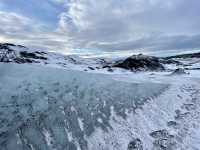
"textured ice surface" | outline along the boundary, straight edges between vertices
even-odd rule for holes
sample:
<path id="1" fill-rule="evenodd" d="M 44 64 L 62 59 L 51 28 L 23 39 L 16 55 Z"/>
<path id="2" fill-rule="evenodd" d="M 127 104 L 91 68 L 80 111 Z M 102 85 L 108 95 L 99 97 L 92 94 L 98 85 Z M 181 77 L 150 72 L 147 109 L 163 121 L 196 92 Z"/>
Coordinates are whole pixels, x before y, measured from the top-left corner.
<path id="1" fill-rule="evenodd" d="M 147 101 L 160 95 L 168 86 L 167 84 L 149 83 L 129 83 L 116 81 L 105 75 L 91 74 L 75 71 L 69 71 L 50 68 L 46 68 L 26 65 L 6 64 L 0 64 L 0 148 L 3 150 L 23 150 L 53 150 L 75 150 L 77 149 L 88 150 L 88 140 L 98 128 L 105 133 L 112 131 L 113 127 L 111 123 L 111 116 L 113 112 L 125 121 L 128 113 L 135 113 L 135 109 L 142 107 Z"/>
<path id="2" fill-rule="evenodd" d="M 134 114 L 127 111 L 127 115 L 126 120 L 116 115 L 115 111 L 112 111 L 111 116 L 110 123 L 113 128 L 107 132 L 107 133 L 98 128 L 96 130 L 87 140 L 89 144 L 89 149 L 96 150 L 100 149 L 103 150 L 198 150 L 200 145 L 200 135 L 199 137 L 200 127 L 200 81 L 198 73 L 196 75 L 192 73 L 186 76 L 166 76 L 165 74 L 161 76 L 157 74 L 147 76 L 143 74 L 142 81 L 139 77 L 142 73 L 138 75 L 129 75 L 128 78 L 123 77 L 120 79 L 126 81 L 139 80 L 141 84 L 143 82 L 152 81 L 156 83 L 166 83 L 171 84 L 167 90 L 157 97 L 149 100 L 140 109 L 136 109 Z"/>

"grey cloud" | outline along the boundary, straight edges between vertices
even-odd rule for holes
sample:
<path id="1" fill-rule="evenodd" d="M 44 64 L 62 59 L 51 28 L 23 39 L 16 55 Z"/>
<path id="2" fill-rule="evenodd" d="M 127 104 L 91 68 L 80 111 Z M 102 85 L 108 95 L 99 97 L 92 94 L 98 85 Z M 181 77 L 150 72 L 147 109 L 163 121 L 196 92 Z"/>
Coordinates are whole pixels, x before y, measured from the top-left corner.
<path id="1" fill-rule="evenodd" d="M 105 50 L 122 50 L 140 48 L 158 49 L 193 48 L 198 48 L 199 46 L 196 42 L 194 38 L 196 34 L 200 34 L 200 30 L 198 26 L 200 22 L 200 15 L 199 11 L 200 5 L 200 1 L 196 0 L 187 1 L 181 0 L 169 0 L 165 1 L 157 0 L 127 0 L 123 1 L 117 0 L 102 0 L 97 2 L 93 0 L 72 0 L 68 5 L 68 11 L 64 13 L 65 17 L 61 18 L 60 31 L 65 32 L 70 39 L 70 41 L 74 47 L 81 48 L 97 48 Z M 156 34 L 159 38 L 155 37 Z"/>
<path id="2" fill-rule="evenodd" d="M 126 50 L 138 50 L 153 51 L 172 50 L 182 50 L 182 51 L 186 50 L 199 49 L 200 47 L 200 33 L 199 35 L 187 36 L 183 35 L 175 36 L 153 36 L 145 38 L 142 38 L 138 40 L 136 40 L 118 43 L 108 44 L 101 44 L 95 43 L 91 46 L 111 51 Z"/>
<path id="3" fill-rule="evenodd" d="M 48 31 L 48 33 L 45 29 L 45 25 L 39 23 L 26 17 L 20 15 L 15 13 L 10 13 L 0 11 L 0 22 L 1 26 L 0 33 L 0 42 L 11 42 L 19 44 L 24 44 L 24 45 L 37 47 L 44 48 L 51 50 L 66 50 L 68 46 L 67 42 L 66 41 L 66 37 L 64 34 L 60 34 L 55 31 Z"/>

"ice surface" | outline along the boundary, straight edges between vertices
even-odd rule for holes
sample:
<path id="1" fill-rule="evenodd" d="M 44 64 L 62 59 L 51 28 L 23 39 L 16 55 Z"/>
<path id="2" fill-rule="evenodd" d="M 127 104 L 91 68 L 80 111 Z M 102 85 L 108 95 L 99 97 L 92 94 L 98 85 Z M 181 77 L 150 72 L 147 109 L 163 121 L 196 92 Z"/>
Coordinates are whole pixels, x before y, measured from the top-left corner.
<path id="1" fill-rule="evenodd" d="M 152 99 L 148 101 L 143 105 L 141 109 L 136 109 L 135 113 L 129 113 L 127 109 L 127 119 L 123 119 L 116 115 L 115 111 L 111 111 L 112 116 L 110 122 L 113 128 L 106 133 L 101 130 L 97 128 L 96 130 L 88 140 L 89 149 L 116 150 L 121 150 L 128 149 L 129 144 L 137 139 L 139 139 L 142 144 L 143 149 L 148 150 L 198 150 L 200 138 L 199 134 L 200 130 L 200 84 L 200 80 L 199 71 L 193 71 L 188 75 L 178 76 L 169 76 L 170 72 L 154 73 L 142 73 L 131 75 L 117 75 L 117 79 L 122 81 L 131 82 L 138 81 L 138 83 L 145 83 L 149 82 L 160 83 L 167 83 L 171 86 L 163 93 L 157 97 Z M 141 150 L 138 145 L 134 145 L 135 149 L 133 150 Z"/>
<path id="2" fill-rule="evenodd" d="M 199 148 L 200 118 L 200 79 L 198 70 L 190 71 L 190 74 L 179 76 L 169 76 L 172 72 L 141 72 L 136 74 L 128 72 L 119 72 L 111 74 L 95 74 L 78 71 L 69 71 L 62 69 L 30 65 L 6 64 L 2 63 L 0 66 L 0 149 L 3 150 L 90 150 L 127 150 L 131 142 L 133 143 L 138 138 L 144 150 L 162 150 L 160 149 L 173 150 L 179 149 L 186 150 L 195 150 Z"/>
<path id="3" fill-rule="evenodd" d="M 0 120 L 0 145 L 1 149 L 12 149 L 19 150 L 23 149 L 46 150 L 54 149 L 61 150 L 66 149 L 72 150 L 80 148 L 84 150 L 88 149 L 88 143 L 87 139 L 94 133 L 96 129 L 100 129 L 104 132 L 108 132 L 114 128 L 110 122 L 111 118 L 111 108 L 112 106 L 117 116 L 126 120 L 127 116 L 127 111 L 134 113 L 135 109 L 142 107 L 148 100 L 156 97 L 166 90 L 168 86 L 167 84 L 150 83 L 131 83 L 116 81 L 105 75 L 92 74 L 75 71 L 69 71 L 53 68 L 45 68 L 37 66 L 10 64 L 0 64 Z"/>

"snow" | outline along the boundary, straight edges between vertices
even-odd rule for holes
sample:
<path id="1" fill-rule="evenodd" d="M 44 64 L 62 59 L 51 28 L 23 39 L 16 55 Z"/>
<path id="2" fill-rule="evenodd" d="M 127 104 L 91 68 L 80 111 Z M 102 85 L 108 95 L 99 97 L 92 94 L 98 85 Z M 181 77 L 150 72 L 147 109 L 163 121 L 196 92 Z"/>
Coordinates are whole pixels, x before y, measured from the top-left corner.
<path id="1" fill-rule="evenodd" d="M 188 120 L 177 120 L 180 122 L 180 126 L 176 129 L 172 128 L 167 125 L 167 122 L 174 120 L 175 112 L 178 109 L 180 109 L 184 115 L 183 105 L 191 102 L 192 100 L 189 89 L 191 88 L 190 85 L 197 86 L 199 92 L 200 88 L 199 83 L 192 81 L 184 81 L 185 82 L 178 83 L 173 85 L 164 93 L 156 99 L 152 99 L 141 108 L 143 109 L 138 109 L 135 114 L 131 113 L 130 112 L 126 120 L 118 116 L 117 116 L 115 112 L 112 113 L 112 118 L 110 121 L 113 128 L 108 132 L 104 132 L 100 129 L 96 129 L 96 130 L 88 140 L 89 145 L 89 149 L 117 149 L 121 150 L 123 149 L 127 149 L 128 142 L 129 142 L 134 138 L 138 138 L 142 140 L 144 149 L 157 149 L 153 143 L 153 139 L 150 135 L 151 132 L 166 129 L 170 132 L 169 133 L 174 135 L 178 139 L 174 139 L 178 146 L 172 149 L 180 148 L 189 150 L 190 149 L 199 149 L 199 143 L 200 139 L 199 134 L 200 129 L 199 125 L 200 121 L 200 116 L 186 116 Z M 197 110 L 193 110 L 189 113 L 193 114 L 198 115 L 200 108 Z M 186 133 L 185 137 L 181 137 L 180 133 L 181 134 L 187 131 L 192 133 L 191 135 Z M 186 142 L 179 143 L 178 138 L 179 138 Z M 198 126 L 193 128 L 192 125 Z M 198 99 L 200 94 L 198 93 Z M 199 106 L 200 102 L 197 102 Z M 113 108 L 112 106 L 112 111 L 114 111 Z M 183 93 L 184 88 L 186 88 Z"/>
<path id="2" fill-rule="evenodd" d="M 48 146 L 52 147 L 52 141 L 53 141 L 52 137 L 49 132 L 45 129 L 42 129 L 45 131 L 43 131 L 45 138 L 46 141 Z"/>
<path id="3" fill-rule="evenodd" d="M 79 126 L 82 131 L 84 131 L 84 126 L 83 119 L 79 118 L 78 119 Z"/>
<path id="4" fill-rule="evenodd" d="M 103 120 L 100 118 L 99 118 L 96 120 L 100 123 L 103 123 Z"/>

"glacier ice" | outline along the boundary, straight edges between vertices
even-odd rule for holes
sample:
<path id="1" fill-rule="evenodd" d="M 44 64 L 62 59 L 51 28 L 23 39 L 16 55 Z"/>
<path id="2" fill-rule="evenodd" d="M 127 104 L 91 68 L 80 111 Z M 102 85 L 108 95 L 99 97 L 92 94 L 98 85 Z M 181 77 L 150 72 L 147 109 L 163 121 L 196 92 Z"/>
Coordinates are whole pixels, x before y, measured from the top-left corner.
<path id="1" fill-rule="evenodd" d="M 76 71 L 69 71 L 53 68 L 48 68 L 28 65 L 6 64 L 0 64 L 0 146 L 2 150 L 23 150 L 49 150 L 53 149 L 60 150 L 74 150 L 79 149 L 88 150 L 88 143 L 86 139 L 91 136 L 95 129 L 100 129 L 104 132 L 109 132 L 114 127 L 110 124 L 111 108 L 115 111 L 116 115 L 126 120 L 127 115 L 127 111 L 134 113 L 134 111 L 150 99 L 156 97 L 164 91 L 168 86 L 167 84 L 149 83 L 129 83 L 118 81 L 116 81 L 105 75 L 99 74 L 92 74 Z"/>

